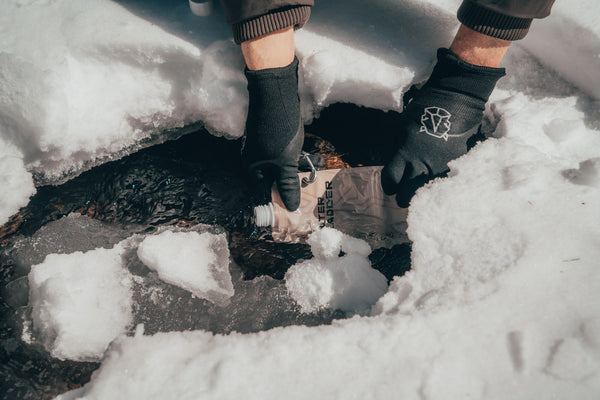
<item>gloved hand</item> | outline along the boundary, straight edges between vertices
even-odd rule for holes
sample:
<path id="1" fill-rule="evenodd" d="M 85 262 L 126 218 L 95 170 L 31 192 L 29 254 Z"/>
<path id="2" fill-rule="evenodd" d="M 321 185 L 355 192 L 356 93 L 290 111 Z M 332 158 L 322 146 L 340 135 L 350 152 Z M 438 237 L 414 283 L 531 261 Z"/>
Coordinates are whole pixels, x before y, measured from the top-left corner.
<path id="1" fill-rule="evenodd" d="M 285 67 L 251 71 L 246 69 L 245 74 L 248 81 L 249 103 L 242 154 L 242 161 L 256 187 L 265 199 L 269 198 L 272 185 L 276 182 L 279 193 L 284 204 L 291 211 L 296 210 L 300 203 L 300 187 L 298 175 L 298 162 L 304 139 L 304 133 L 298 93 L 298 61 L 295 57 L 293 62 Z"/>
<path id="2" fill-rule="evenodd" d="M 390 162 L 383 167 L 381 182 L 384 192 L 388 194 L 395 194 L 399 207 L 407 207 L 416 190 L 432 179 L 446 175 L 449 170 L 447 163 L 465 154 L 478 140 L 483 138 L 479 131 L 485 105 L 498 79 L 505 75 L 505 69 L 476 66 L 461 60 L 448 49 L 438 49 L 438 61 L 428 81 L 410 98 L 405 98 L 405 108 L 401 116 L 399 130 L 395 139 L 395 153 Z"/>

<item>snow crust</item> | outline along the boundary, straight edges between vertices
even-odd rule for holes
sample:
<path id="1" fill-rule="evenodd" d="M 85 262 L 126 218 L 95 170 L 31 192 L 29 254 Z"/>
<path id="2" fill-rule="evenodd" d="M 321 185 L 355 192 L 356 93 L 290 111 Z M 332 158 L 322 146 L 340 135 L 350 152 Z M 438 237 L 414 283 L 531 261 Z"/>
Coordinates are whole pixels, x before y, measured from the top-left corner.
<path id="1" fill-rule="evenodd" d="M 371 264 L 368 257 L 372 250 L 365 241 L 351 237 L 331 228 L 324 228 L 310 235 L 308 239 L 314 258 L 296 264 L 289 269 L 285 275 L 286 287 L 291 296 L 300 306 L 303 312 L 309 313 L 324 308 L 339 309 L 349 314 L 360 313 L 366 313 L 387 290 L 387 282 L 385 277 L 379 272 L 371 268 Z"/>
<path id="2" fill-rule="evenodd" d="M 208 232 L 200 233 L 194 231 L 184 232 L 175 232 L 167 230 L 159 234 L 146 237 L 140 244 L 137 250 L 138 257 L 150 269 L 157 272 L 160 279 L 189 291 L 196 296 L 220 304 L 224 303 L 234 294 L 234 290 L 229 269 L 229 251 L 225 234 L 215 235 Z"/>

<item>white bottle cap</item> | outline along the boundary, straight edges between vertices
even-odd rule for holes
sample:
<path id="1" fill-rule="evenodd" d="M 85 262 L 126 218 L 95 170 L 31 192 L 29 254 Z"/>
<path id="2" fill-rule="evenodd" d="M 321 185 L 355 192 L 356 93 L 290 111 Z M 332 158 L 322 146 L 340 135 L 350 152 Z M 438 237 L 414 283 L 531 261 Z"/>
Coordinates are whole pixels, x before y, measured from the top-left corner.
<path id="1" fill-rule="evenodd" d="M 254 207 L 254 217 L 255 225 L 258 227 L 275 226 L 275 215 L 273 205 L 270 201 L 267 205 L 262 205 Z"/>
<path id="2" fill-rule="evenodd" d="M 213 9 L 213 0 L 189 0 L 190 9 L 194 15 L 199 16 L 207 16 L 211 14 Z"/>

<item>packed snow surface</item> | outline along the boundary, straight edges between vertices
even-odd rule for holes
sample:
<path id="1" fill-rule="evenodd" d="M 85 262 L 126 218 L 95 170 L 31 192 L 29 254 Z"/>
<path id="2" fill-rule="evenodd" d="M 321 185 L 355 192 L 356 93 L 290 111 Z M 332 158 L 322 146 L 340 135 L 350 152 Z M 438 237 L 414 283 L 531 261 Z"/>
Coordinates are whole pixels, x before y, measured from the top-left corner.
<path id="1" fill-rule="evenodd" d="M 92 352 L 62 328 L 66 325 L 95 340 L 95 330 L 81 314 L 108 314 L 107 309 L 127 304 L 86 298 L 73 305 L 67 296 L 81 295 L 74 289 L 107 286 L 106 292 L 117 300 L 126 286 L 115 250 L 94 249 L 89 253 L 50 256 L 32 270 L 33 329 L 55 356 L 74 359 L 103 358 L 101 367 L 86 386 L 58 398 L 121 399 L 205 398 L 210 399 L 404 398 L 409 399 L 530 399 L 534 398 L 591 399 L 600 398 L 600 144 L 598 105 L 600 86 L 600 5 L 595 1 L 557 2 L 549 19 L 534 21 L 530 36 L 512 46 L 502 64 L 509 71 L 491 97 L 484 127 L 493 137 L 451 164 L 451 176 L 432 182 L 418 192 L 409 209 L 408 234 L 412 242 L 412 271 L 396 279 L 365 315 L 317 327 L 291 326 L 258 333 L 217 335 L 203 331 L 121 335 L 122 328 L 103 336 Z M 101 0 L 40 2 L 15 0 L 4 3 L 0 21 L 0 180 L 0 223 L 5 222 L 34 193 L 33 183 L 53 182 L 108 159 L 183 133 L 178 129 L 201 122 L 213 133 L 235 138 L 242 134 L 247 101 L 241 56 L 217 6 L 215 14 L 206 18 L 192 17 L 186 4 Z M 304 117 L 307 122 L 333 101 L 346 101 L 387 110 L 400 110 L 402 92 L 428 75 L 438 46 L 448 46 L 455 31 L 457 0 L 388 0 L 338 2 L 319 0 L 307 27 L 296 34 Z M 289 273 L 289 291 L 304 308 L 343 307 L 317 285 L 317 297 L 294 275 L 304 267 L 335 263 L 340 270 L 363 263 L 365 253 L 339 255 L 338 247 L 326 245 L 335 234 L 322 236 L 322 246 L 313 246 L 314 259 L 299 262 Z M 84 260 L 97 267 L 87 275 L 73 269 Z M 167 247 L 186 248 L 187 238 L 174 236 Z M 349 304 L 362 303 L 360 314 L 375 300 L 363 301 L 348 294 Z M 65 308 L 66 315 L 50 316 L 45 311 Z"/>
<path id="2" fill-rule="evenodd" d="M 152 270 L 157 272 L 159 277 L 164 281 L 189 291 L 196 296 L 217 303 L 223 303 L 234 294 L 234 290 L 229 269 L 229 251 L 225 234 L 215 235 L 208 232 L 200 233 L 194 231 L 184 232 L 175 232 L 167 230 L 159 234 L 149 236 L 140 243 L 137 252 L 139 259 Z"/>

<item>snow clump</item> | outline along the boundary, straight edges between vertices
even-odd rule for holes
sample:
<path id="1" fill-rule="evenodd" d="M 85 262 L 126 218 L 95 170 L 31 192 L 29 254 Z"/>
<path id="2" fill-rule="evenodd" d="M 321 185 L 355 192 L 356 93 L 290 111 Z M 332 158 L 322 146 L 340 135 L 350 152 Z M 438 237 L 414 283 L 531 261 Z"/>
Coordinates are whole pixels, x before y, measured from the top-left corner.
<path id="1" fill-rule="evenodd" d="M 351 237 L 331 228 L 324 228 L 311 234 L 307 241 L 315 258 L 300 262 L 289 269 L 285 276 L 286 287 L 291 296 L 299 305 L 303 312 L 309 313 L 324 308 L 339 309 L 351 314 L 355 313 L 364 314 L 387 291 L 387 280 L 380 272 L 372 268 L 368 257 L 371 251 L 370 247 L 365 241 Z"/>

